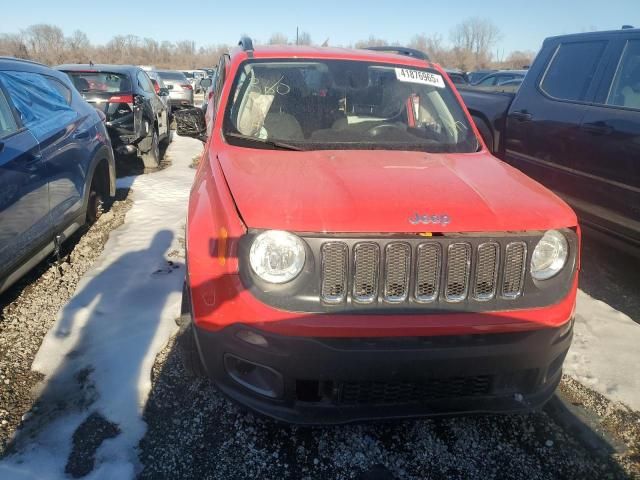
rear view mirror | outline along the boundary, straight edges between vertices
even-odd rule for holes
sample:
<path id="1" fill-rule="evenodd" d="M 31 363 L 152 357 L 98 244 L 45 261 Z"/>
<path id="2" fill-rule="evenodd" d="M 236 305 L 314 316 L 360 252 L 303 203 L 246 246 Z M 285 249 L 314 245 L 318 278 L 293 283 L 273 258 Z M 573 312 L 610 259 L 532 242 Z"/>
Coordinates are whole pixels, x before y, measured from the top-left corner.
<path id="1" fill-rule="evenodd" d="M 207 89 L 211 86 L 212 82 L 212 79 L 208 77 L 207 77 L 200 79 L 200 86 L 205 89 Z"/>
<path id="2" fill-rule="evenodd" d="M 167 96 L 169 95 L 169 91 L 168 88 L 163 88 L 165 87 L 161 88 L 160 87 L 158 94 L 160 96 Z"/>
<path id="3" fill-rule="evenodd" d="M 196 138 L 202 141 L 206 141 L 206 125 L 204 111 L 200 108 L 194 107 L 175 111 L 174 116 L 176 123 L 176 130 L 178 135 Z"/>

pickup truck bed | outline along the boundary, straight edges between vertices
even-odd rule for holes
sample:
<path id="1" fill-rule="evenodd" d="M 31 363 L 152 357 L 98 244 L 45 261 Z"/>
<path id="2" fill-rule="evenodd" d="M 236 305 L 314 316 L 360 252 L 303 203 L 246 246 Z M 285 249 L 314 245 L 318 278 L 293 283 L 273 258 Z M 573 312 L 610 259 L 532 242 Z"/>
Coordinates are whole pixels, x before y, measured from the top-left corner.
<path id="1" fill-rule="evenodd" d="M 507 113 L 516 93 L 499 90 L 487 90 L 470 87 L 458 89 L 483 138 L 489 149 L 494 153 L 500 153 L 500 143 L 504 129 Z"/>

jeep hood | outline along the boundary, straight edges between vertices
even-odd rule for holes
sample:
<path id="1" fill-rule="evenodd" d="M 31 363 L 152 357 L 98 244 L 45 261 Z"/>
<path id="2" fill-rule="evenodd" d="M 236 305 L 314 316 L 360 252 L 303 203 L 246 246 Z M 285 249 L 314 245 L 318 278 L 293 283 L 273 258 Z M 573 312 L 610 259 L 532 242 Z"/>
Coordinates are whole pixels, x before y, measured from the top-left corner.
<path id="1" fill-rule="evenodd" d="M 224 150 L 218 158 L 239 212 L 247 227 L 259 229 L 279 229 L 300 232 L 359 232 L 363 233 L 476 232 L 539 230 L 575 226 L 577 221 L 574 213 L 560 198 L 517 170 L 486 153 L 460 154 L 434 154 L 421 152 L 341 150 L 306 151 L 258 150 L 231 147 Z M 413 224 L 416 215 L 448 217 L 448 222 Z"/>

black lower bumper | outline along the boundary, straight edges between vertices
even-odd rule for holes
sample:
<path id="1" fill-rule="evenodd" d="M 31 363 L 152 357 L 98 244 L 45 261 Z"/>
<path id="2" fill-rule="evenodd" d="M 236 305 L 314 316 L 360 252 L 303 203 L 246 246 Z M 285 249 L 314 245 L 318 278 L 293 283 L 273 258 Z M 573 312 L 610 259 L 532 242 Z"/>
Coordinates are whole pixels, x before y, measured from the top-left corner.
<path id="1" fill-rule="evenodd" d="M 462 413 L 501 413 L 526 411 L 540 407 L 551 397 L 560 380 L 562 364 L 571 342 L 571 327 L 524 332 L 447 337 L 334 339 L 287 337 L 268 333 L 241 325 L 235 325 L 218 332 L 193 328 L 201 359 L 209 376 L 223 392 L 234 400 L 255 411 L 290 423 L 317 424 Z M 259 334 L 268 343 L 267 347 L 256 345 L 255 334 Z M 248 331 L 252 343 L 239 338 Z"/>

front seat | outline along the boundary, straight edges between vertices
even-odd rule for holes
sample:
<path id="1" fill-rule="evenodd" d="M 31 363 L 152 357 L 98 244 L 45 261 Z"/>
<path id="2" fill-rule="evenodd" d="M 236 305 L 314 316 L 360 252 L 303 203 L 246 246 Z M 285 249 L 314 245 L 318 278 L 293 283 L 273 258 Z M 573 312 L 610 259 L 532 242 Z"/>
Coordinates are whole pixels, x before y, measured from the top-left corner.
<path id="1" fill-rule="evenodd" d="M 268 137 L 273 139 L 288 140 L 303 140 L 304 137 L 302 129 L 295 117 L 287 113 L 275 111 L 277 112 L 269 112 L 265 118 L 264 123 L 264 127 L 268 133 Z"/>
<path id="2" fill-rule="evenodd" d="M 73 76 L 73 82 L 76 88 L 79 92 L 85 92 L 89 90 L 90 90 L 90 85 L 88 81 L 85 78 L 81 77 L 77 77 Z"/>

